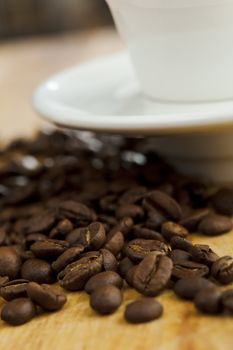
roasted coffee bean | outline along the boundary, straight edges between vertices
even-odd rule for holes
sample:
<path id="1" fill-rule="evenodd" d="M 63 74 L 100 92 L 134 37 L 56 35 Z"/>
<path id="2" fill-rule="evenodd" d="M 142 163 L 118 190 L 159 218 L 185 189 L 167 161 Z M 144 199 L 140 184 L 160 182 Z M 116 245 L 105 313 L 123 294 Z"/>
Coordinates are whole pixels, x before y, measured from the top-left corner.
<path id="1" fill-rule="evenodd" d="M 95 291 L 94 290 L 100 286 L 108 285 L 110 284 L 115 286 L 120 289 L 121 289 L 123 285 L 123 281 L 119 274 L 113 271 L 105 271 L 100 273 L 99 273 L 91 277 L 86 284 L 84 290 L 89 294 L 90 294 Z"/>
<path id="2" fill-rule="evenodd" d="M 24 262 L 21 268 L 21 274 L 22 278 L 27 280 L 32 281 L 39 283 L 43 283 L 50 284 L 55 282 L 55 277 L 52 269 L 50 264 L 47 262 L 43 260 L 35 258 L 31 259 L 29 259 Z"/>
<path id="3" fill-rule="evenodd" d="M 231 290 L 227 290 L 222 293 L 221 297 L 221 301 L 223 306 L 225 310 L 231 313 L 233 313 L 233 289 L 229 289 Z"/>
<path id="4" fill-rule="evenodd" d="M 172 260 L 166 256 L 164 256 L 159 253 L 154 252 L 147 255 L 140 263 L 136 268 L 133 274 L 132 282 L 135 289 L 141 293 L 147 296 L 155 296 L 159 294 L 162 290 L 166 288 L 168 282 L 171 276 L 173 265 Z"/>
<path id="5" fill-rule="evenodd" d="M 131 267 L 135 266 L 134 265 L 131 260 L 127 257 L 126 257 L 120 261 L 119 266 L 119 272 L 121 276 L 121 277 L 125 278 L 127 273 Z"/>
<path id="6" fill-rule="evenodd" d="M 144 211 L 142 207 L 134 204 L 126 204 L 117 208 L 115 213 L 117 218 L 120 219 L 124 218 L 125 217 L 131 217 L 132 219 L 137 221 L 138 220 L 142 219 L 144 216 Z"/>
<path id="7" fill-rule="evenodd" d="M 126 218 L 121 219 L 119 223 L 112 228 L 111 232 L 121 232 L 126 238 L 128 234 L 129 234 L 133 227 L 134 223 L 133 219 L 129 217 L 124 217 Z"/>
<path id="8" fill-rule="evenodd" d="M 69 200 L 70 201 L 66 201 L 59 204 L 59 210 L 61 215 L 71 220 L 73 219 L 77 221 L 85 221 L 89 222 L 97 220 L 96 219 L 96 214 L 90 209 L 85 205 L 81 203 L 75 201 Z"/>
<path id="9" fill-rule="evenodd" d="M 169 247 L 163 242 L 156 240 L 135 239 L 126 244 L 125 249 L 125 253 L 129 259 L 130 258 L 133 262 L 140 262 L 145 256 L 154 251 L 159 252 L 163 254 L 167 254 L 169 251 Z"/>
<path id="10" fill-rule="evenodd" d="M 161 316 L 163 312 L 163 308 L 161 304 L 157 301 L 152 298 L 146 297 L 148 298 L 144 297 L 131 303 L 127 305 L 125 311 L 124 316 L 126 320 L 130 323 L 137 324 L 149 322 L 153 320 L 157 319 Z"/>
<path id="11" fill-rule="evenodd" d="M 198 209 L 193 212 L 187 216 L 182 219 L 179 223 L 184 227 L 190 231 L 188 232 L 193 232 L 197 231 L 199 223 L 207 216 L 210 214 L 210 210 L 208 208 L 204 208 L 202 209 Z"/>
<path id="12" fill-rule="evenodd" d="M 92 249 L 96 250 L 101 248 L 105 242 L 106 238 L 105 229 L 103 224 L 98 222 L 95 222 L 84 228 L 79 228 L 75 230 L 75 245 L 81 245 L 85 247 L 87 249 L 94 250 Z M 67 235 L 67 237 L 68 242 L 71 236 L 72 238 L 72 231 L 68 237 Z M 73 232 L 73 236 L 74 238 L 74 234 Z"/>
<path id="13" fill-rule="evenodd" d="M 58 222 L 57 226 L 53 228 L 49 235 L 50 238 L 55 239 L 66 236 L 69 233 L 73 230 L 73 225 L 70 220 L 69 220 L 65 218 Z"/>
<path id="14" fill-rule="evenodd" d="M 215 261 L 212 266 L 211 271 L 211 276 L 213 277 L 219 282 L 223 284 L 228 284 L 232 282 L 233 282 L 233 258 L 229 256 L 224 256 Z"/>
<path id="15" fill-rule="evenodd" d="M 233 214 L 233 189 L 227 188 L 223 188 L 219 190 L 212 196 L 211 201 L 212 204 L 215 210 L 219 213 L 225 215 L 232 216 Z"/>
<path id="16" fill-rule="evenodd" d="M 200 291 L 195 297 L 194 302 L 197 309 L 202 312 L 208 314 L 218 314 L 222 312 L 223 308 L 221 301 L 221 292 L 215 287 L 209 287 L 211 288 L 207 288 L 200 290 Z"/>
<path id="17" fill-rule="evenodd" d="M 9 277 L 7 276 L 0 276 L 0 287 L 4 285 L 5 283 L 9 282 Z"/>
<path id="18" fill-rule="evenodd" d="M 23 251 L 25 250 L 19 252 L 20 258 L 22 259 L 22 263 L 23 262 L 29 259 L 35 258 L 35 256 L 33 252 L 29 250 Z"/>
<path id="19" fill-rule="evenodd" d="M 219 259 L 219 256 L 207 245 L 195 245 L 191 247 L 189 251 L 192 257 L 192 260 L 210 266 L 217 260 Z"/>
<path id="20" fill-rule="evenodd" d="M 25 228 L 25 232 L 28 234 L 33 233 L 40 233 L 47 232 L 52 228 L 56 221 L 56 216 L 53 210 L 46 210 L 40 214 L 32 217 L 30 220 L 29 219 Z"/>
<path id="21" fill-rule="evenodd" d="M 31 248 L 30 247 L 31 245 L 38 241 L 43 241 L 47 239 L 47 236 L 43 234 L 39 233 L 31 233 L 33 234 L 29 234 L 26 238 L 26 243 L 27 247 Z"/>
<path id="22" fill-rule="evenodd" d="M 49 239 L 42 241 L 38 241 L 31 245 L 30 249 L 34 254 L 36 257 L 41 258 L 48 259 L 52 259 L 56 258 L 67 250 L 69 246 L 69 243 L 65 241 L 60 240 L 56 240 Z"/>
<path id="23" fill-rule="evenodd" d="M 119 231 L 112 231 L 110 232 L 109 232 L 106 238 L 106 242 L 104 248 L 110 251 L 114 255 L 116 256 L 122 249 L 124 245 L 124 238 L 123 234 Z"/>
<path id="24" fill-rule="evenodd" d="M 157 210 L 153 208 L 153 210 L 152 212 L 150 206 L 148 209 L 147 218 L 145 223 L 145 227 L 149 228 L 150 229 L 155 230 L 159 229 L 162 223 L 166 221 L 167 221 L 166 217 L 161 213 Z"/>
<path id="25" fill-rule="evenodd" d="M 173 220 L 176 221 L 180 220 L 182 216 L 182 210 L 178 203 L 170 196 L 163 192 L 155 190 L 156 191 L 151 191 L 146 197 L 147 202 L 153 207 L 157 208 L 155 209 L 161 210 L 164 215 L 168 218 Z"/>
<path id="26" fill-rule="evenodd" d="M 127 191 L 120 197 L 119 202 L 120 205 L 130 204 L 134 204 L 139 203 L 143 199 L 146 194 L 147 190 L 146 187 L 140 186 L 136 187 L 135 187 Z"/>
<path id="27" fill-rule="evenodd" d="M 63 307 L 67 300 L 65 294 L 60 292 L 48 285 L 44 284 L 40 285 L 34 282 L 30 282 L 27 286 L 27 293 L 30 299 L 38 305 L 43 309 L 47 311 L 55 311 L 59 310 Z"/>
<path id="28" fill-rule="evenodd" d="M 36 314 L 36 309 L 34 304 L 30 299 L 26 298 L 18 298 L 6 303 L 3 307 L 1 313 L 1 319 L 7 323 L 15 326 L 23 324 L 31 320 Z"/>
<path id="29" fill-rule="evenodd" d="M 207 276 L 209 272 L 209 268 L 206 265 L 191 261 L 183 260 L 185 261 L 180 261 L 175 264 L 173 268 L 172 275 L 174 277 L 177 279 L 186 278 L 202 277 Z"/>
<path id="30" fill-rule="evenodd" d="M 133 229 L 133 234 L 138 238 L 146 239 L 155 240 L 163 241 L 164 243 L 164 239 L 163 237 L 160 233 L 153 230 L 149 229 L 145 227 L 141 227 L 140 225 L 135 225 Z"/>
<path id="31" fill-rule="evenodd" d="M 193 245 L 193 244 L 186 239 L 183 238 L 178 236 L 176 236 L 171 239 L 170 244 L 173 250 L 176 249 L 178 249 L 183 250 L 188 252 L 192 249 Z"/>
<path id="32" fill-rule="evenodd" d="M 20 257 L 18 253 L 13 248 L 9 247 L 0 247 L 0 275 L 3 276 L 7 276 L 11 279 L 15 279 L 18 274 L 20 270 L 22 262 Z"/>
<path id="33" fill-rule="evenodd" d="M 8 301 L 18 298 L 25 297 L 27 297 L 26 287 L 28 283 L 28 280 L 20 279 L 16 280 L 14 280 L 6 283 L 0 287 L 0 293 L 1 297 Z"/>
<path id="34" fill-rule="evenodd" d="M 210 236 L 214 236 L 222 234 L 228 232 L 232 229 L 232 220 L 229 218 L 225 216 L 215 214 L 211 214 L 211 215 L 206 216 L 200 223 L 198 228 L 200 232 L 206 235 Z"/>
<path id="35" fill-rule="evenodd" d="M 162 223 L 161 232 L 164 238 L 168 241 L 170 241 L 172 237 L 177 236 L 184 238 L 185 238 L 188 236 L 189 232 L 182 226 L 178 224 L 171 221 L 170 221 Z"/>
<path id="36" fill-rule="evenodd" d="M 117 207 L 117 202 L 118 198 L 117 195 L 113 194 L 109 194 L 101 198 L 99 203 L 100 207 L 104 212 L 113 213 L 114 213 Z"/>
<path id="37" fill-rule="evenodd" d="M 202 290 L 206 288 L 214 287 L 214 284 L 209 280 L 205 278 L 199 277 L 189 277 L 187 278 L 183 278 L 179 280 L 175 283 L 174 288 L 173 288 L 176 295 L 183 299 L 193 300 L 198 293 Z"/>
<path id="38" fill-rule="evenodd" d="M 133 279 L 135 271 L 136 271 L 137 265 L 132 265 L 134 266 L 130 267 L 126 273 L 125 278 L 126 281 L 129 286 L 133 287 Z"/>
<path id="39" fill-rule="evenodd" d="M 106 250 L 103 249 L 99 252 L 91 252 L 85 256 L 78 260 L 70 264 L 63 270 L 59 273 L 58 277 L 60 285 L 64 288 L 71 291 L 78 290 L 82 290 L 89 279 L 93 276 L 103 271 L 107 271 L 111 270 L 114 271 L 117 267 L 116 260 L 112 254 Z"/>
<path id="40" fill-rule="evenodd" d="M 175 249 L 169 252 L 169 256 L 172 260 L 174 264 L 181 262 L 179 261 L 191 260 L 191 254 L 186 251 L 178 249 Z"/>
<path id="41" fill-rule="evenodd" d="M 77 247 L 73 247 L 69 248 L 62 254 L 52 263 L 52 267 L 55 272 L 57 273 L 64 269 L 67 265 L 79 259 L 80 255 L 84 250 L 84 247 L 80 245 L 75 246 Z"/>
<path id="42" fill-rule="evenodd" d="M 112 285 L 103 285 L 94 290 L 95 291 L 91 294 L 90 301 L 90 306 L 97 312 L 104 315 L 113 313 L 114 312 L 118 309 L 122 302 L 122 296 L 121 292 L 116 286 Z"/>

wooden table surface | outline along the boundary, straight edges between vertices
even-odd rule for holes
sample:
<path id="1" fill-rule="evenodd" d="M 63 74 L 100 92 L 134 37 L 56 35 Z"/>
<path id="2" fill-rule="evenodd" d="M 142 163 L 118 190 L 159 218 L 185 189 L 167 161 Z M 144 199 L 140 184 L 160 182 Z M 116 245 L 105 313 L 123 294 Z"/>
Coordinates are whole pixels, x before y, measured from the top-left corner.
<path id="1" fill-rule="evenodd" d="M 0 350 L 104 350 L 233 350 L 233 318 L 228 316 L 218 317 L 208 317 L 198 314 L 191 303 L 179 301 L 172 293 L 167 292 L 158 298 L 163 304 L 165 311 L 161 319 L 145 325 L 133 326 L 125 323 L 123 319 L 124 306 L 139 295 L 135 292 L 126 288 L 124 295 L 124 302 L 118 312 L 113 315 L 106 317 L 97 316 L 89 307 L 87 295 L 80 293 L 68 293 L 68 302 L 61 312 L 40 316 L 28 324 L 15 328 L 6 325 L 0 321 Z M 6 141 L 17 135 L 31 135 L 41 122 L 32 109 L 30 103 L 30 96 L 36 85 L 48 76 L 63 68 L 102 54 L 119 50 L 122 46 L 114 31 L 103 30 L 95 32 L 29 40 L 0 44 L 0 138 Z M 220 255 L 233 254 L 233 232 L 216 238 L 194 237 L 194 241 L 210 244 Z"/>

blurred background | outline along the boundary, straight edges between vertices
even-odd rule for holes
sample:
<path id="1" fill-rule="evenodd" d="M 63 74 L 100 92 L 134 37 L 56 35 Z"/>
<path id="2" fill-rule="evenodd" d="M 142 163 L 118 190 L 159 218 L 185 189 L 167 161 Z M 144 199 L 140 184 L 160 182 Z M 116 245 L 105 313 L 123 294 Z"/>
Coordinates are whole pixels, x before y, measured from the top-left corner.
<path id="1" fill-rule="evenodd" d="M 49 33 L 58 33 L 82 29 L 111 25 L 112 23 L 111 17 L 107 6 L 104 0 L 0 0 L 0 39 L 6 39 L 24 36 L 37 35 Z"/>

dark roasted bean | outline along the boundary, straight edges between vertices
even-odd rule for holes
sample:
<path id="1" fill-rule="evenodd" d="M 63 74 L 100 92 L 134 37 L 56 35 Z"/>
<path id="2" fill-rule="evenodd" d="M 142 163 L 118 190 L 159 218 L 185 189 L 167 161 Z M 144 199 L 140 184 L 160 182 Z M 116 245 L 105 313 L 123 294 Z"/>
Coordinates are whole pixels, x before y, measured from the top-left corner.
<path id="1" fill-rule="evenodd" d="M 174 265 L 172 273 L 173 277 L 178 278 L 176 279 L 187 278 L 202 277 L 208 275 L 209 271 L 209 269 L 206 265 L 191 261 L 183 260 L 185 261 L 180 261 L 178 262 Z"/>
<path id="2" fill-rule="evenodd" d="M 121 219 L 119 223 L 113 227 L 111 231 L 119 232 L 119 231 L 126 237 L 130 232 L 133 227 L 134 223 L 133 219 L 129 217 L 124 217 L 126 218 Z"/>
<path id="3" fill-rule="evenodd" d="M 163 312 L 163 308 L 161 304 L 157 301 L 152 298 L 146 297 L 148 298 L 144 297 L 131 303 L 127 305 L 125 311 L 124 316 L 126 320 L 130 323 L 136 324 L 149 322 L 153 320 L 157 319 L 161 316 Z"/>
<path id="4" fill-rule="evenodd" d="M 54 271 L 58 273 L 59 272 L 63 269 L 69 264 L 73 262 L 79 258 L 84 249 L 84 247 L 80 245 L 75 246 L 77 247 L 72 247 L 68 249 L 62 254 L 52 263 L 52 267 Z"/>
<path id="5" fill-rule="evenodd" d="M 152 210 L 154 211 L 149 210 L 147 214 L 147 218 L 145 223 L 145 227 L 149 228 L 150 229 L 155 230 L 159 229 L 162 223 L 166 221 L 167 221 L 164 215 L 157 210 L 155 209 Z"/>
<path id="6" fill-rule="evenodd" d="M 119 219 L 121 219 L 125 217 L 130 217 L 135 220 L 139 220 L 143 218 L 144 216 L 144 211 L 142 207 L 134 204 L 126 204 L 121 206 L 116 209 L 116 217 Z"/>
<path id="7" fill-rule="evenodd" d="M 215 261 L 212 266 L 211 271 L 211 275 L 219 282 L 223 284 L 228 284 L 232 282 L 233 282 L 233 258 L 229 256 L 224 256 Z"/>
<path id="8" fill-rule="evenodd" d="M 124 245 L 124 238 L 123 234 L 119 231 L 112 231 L 107 235 L 106 240 L 106 242 L 104 248 L 110 251 L 114 255 L 116 256 L 122 249 Z"/>
<path id="9" fill-rule="evenodd" d="M 222 293 L 221 298 L 222 304 L 225 310 L 231 313 L 233 313 L 233 289 L 229 289 L 231 290 L 227 290 Z"/>
<path id="10" fill-rule="evenodd" d="M 94 290 L 95 291 L 91 294 L 90 301 L 90 305 L 93 309 L 99 313 L 104 315 L 106 314 L 110 314 L 114 312 L 118 309 L 122 302 L 122 296 L 121 292 L 116 286 L 112 285 L 103 285 Z"/>
<path id="11" fill-rule="evenodd" d="M 124 259 L 120 261 L 119 266 L 119 272 L 122 277 L 125 278 L 129 269 L 134 266 L 134 265 L 131 260 L 127 257 L 124 258 Z"/>
<path id="12" fill-rule="evenodd" d="M 198 228 L 200 232 L 206 235 L 210 236 L 214 236 L 222 234 L 228 232 L 232 229 L 232 220 L 229 218 L 225 216 L 215 214 L 211 214 L 211 215 L 206 216 L 200 223 Z"/>
<path id="13" fill-rule="evenodd" d="M 53 210 L 47 210 L 38 215 L 32 217 L 27 223 L 25 230 L 27 234 L 34 233 L 48 232 L 53 226 L 55 224 L 56 218 L 56 217 Z"/>
<path id="14" fill-rule="evenodd" d="M 48 239 L 43 241 L 38 241 L 31 245 L 30 249 L 34 254 L 37 258 L 52 259 L 56 258 L 60 255 L 69 247 L 69 243 L 65 241 L 59 240 Z"/>
<path id="15" fill-rule="evenodd" d="M 128 269 L 126 273 L 125 278 L 126 281 L 129 286 L 133 287 L 133 279 L 135 271 L 136 271 L 137 265 L 134 265 Z"/>
<path id="16" fill-rule="evenodd" d="M 197 231 L 199 223 L 207 216 L 210 214 L 210 210 L 207 208 L 203 208 L 205 209 L 200 209 L 196 210 L 189 215 L 182 219 L 179 223 L 191 232 L 193 232 Z"/>
<path id="17" fill-rule="evenodd" d="M 227 188 L 223 188 L 219 190 L 212 196 L 211 201 L 214 208 L 218 213 L 225 215 L 232 216 L 233 214 L 233 189 Z"/>
<path id="18" fill-rule="evenodd" d="M 42 241 L 47 239 L 47 236 L 43 234 L 39 233 L 31 233 L 33 234 L 29 234 L 26 238 L 26 245 L 30 248 L 31 245 L 38 241 Z"/>
<path id="19" fill-rule="evenodd" d="M 91 277 L 86 284 L 84 290 L 89 294 L 90 294 L 95 291 L 94 290 L 100 286 L 107 285 L 111 284 L 112 285 L 116 286 L 117 288 L 121 289 L 123 285 L 123 281 L 119 274 L 113 271 L 105 271 L 100 273 L 99 273 Z"/>
<path id="20" fill-rule="evenodd" d="M 202 312 L 208 314 L 218 314 L 222 312 L 223 308 L 221 301 L 221 292 L 215 287 L 209 287 L 211 288 L 207 288 L 200 290 L 200 291 L 195 297 L 194 302 L 197 309 Z"/>
<path id="21" fill-rule="evenodd" d="M 20 279 L 16 280 L 14 280 L 6 283 L 0 287 L 0 294 L 5 300 L 9 301 L 14 299 L 23 297 L 27 297 L 26 287 L 28 283 L 28 280 Z"/>
<path id="22" fill-rule="evenodd" d="M 7 276 L 11 279 L 15 279 L 18 274 L 21 267 L 21 259 L 18 253 L 13 248 L 9 247 L 0 247 L 0 276 Z"/>
<path id="23" fill-rule="evenodd" d="M 155 190 L 155 191 L 150 192 L 146 197 L 146 199 L 152 207 L 154 207 L 159 210 L 161 210 L 167 218 L 177 221 L 181 219 L 182 215 L 182 211 L 181 208 L 177 202 L 170 196 L 163 192 Z"/>
<path id="24" fill-rule="evenodd" d="M 34 304 L 30 299 L 24 298 L 18 298 L 6 303 L 3 307 L 1 313 L 1 319 L 5 321 L 7 323 L 15 326 L 23 324 L 31 320 L 36 314 L 36 309 Z"/>
<path id="25" fill-rule="evenodd" d="M 105 229 L 103 224 L 98 222 L 93 222 L 95 223 L 92 223 L 88 226 L 83 228 L 79 228 L 75 230 L 75 235 L 71 232 L 67 238 L 67 240 L 71 242 L 72 246 L 73 244 L 72 239 L 69 237 L 75 237 L 75 245 L 81 245 L 88 249 L 92 250 L 96 250 L 101 248 L 105 242 L 106 238 Z"/>
<path id="26" fill-rule="evenodd" d="M 73 230 L 73 225 L 70 220 L 69 220 L 65 218 L 58 222 L 57 226 L 53 228 L 49 235 L 49 237 L 53 239 L 57 239 L 57 238 L 66 236 L 69 233 Z"/>
<path id="27" fill-rule="evenodd" d="M 0 276 L 0 287 L 4 285 L 5 283 L 9 282 L 9 277 L 7 276 Z"/>
<path id="28" fill-rule="evenodd" d="M 219 259 L 219 256 L 207 245 L 195 245 L 191 247 L 189 251 L 192 257 L 192 260 L 209 266 L 217 260 Z"/>
<path id="29" fill-rule="evenodd" d="M 135 239 L 126 244 L 125 249 L 125 254 L 126 254 L 128 258 L 135 262 L 139 262 L 149 253 L 154 251 L 159 252 L 163 254 L 167 254 L 169 251 L 169 247 L 163 242 L 156 240 Z"/>
<path id="30" fill-rule="evenodd" d="M 170 244 L 173 250 L 176 249 L 184 250 L 185 251 L 189 252 L 193 245 L 192 244 L 192 243 L 185 239 L 181 237 L 177 236 L 176 236 L 171 239 Z"/>
<path id="31" fill-rule="evenodd" d="M 186 228 L 176 223 L 169 221 L 168 222 L 164 222 L 162 225 L 161 230 L 163 237 L 168 241 L 169 241 L 173 238 L 171 237 L 178 236 L 184 238 L 186 238 L 187 237 L 189 233 Z"/>
<path id="32" fill-rule="evenodd" d="M 74 219 L 77 221 L 81 221 L 83 220 L 88 222 L 95 221 L 96 219 L 96 214 L 84 204 L 75 201 L 69 200 L 71 201 L 66 201 L 59 204 L 59 208 L 61 215 L 69 219 Z"/>
<path id="33" fill-rule="evenodd" d="M 33 258 L 34 259 L 29 259 L 25 261 L 21 268 L 21 274 L 22 278 L 27 280 L 32 281 L 39 283 L 47 283 L 49 284 L 54 282 L 55 280 L 54 274 L 50 264 L 44 260 Z"/>
<path id="34" fill-rule="evenodd" d="M 187 299 L 191 300 L 194 299 L 197 294 L 202 290 L 206 288 L 209 288 L 215 285 L 212 282 L 205 278 L 199 277 L 189 277 L 187 278 L 183 278 L 177 281 L 175 285 L 174 286 L 174 291 L 179 297 L 183 299 Z"/>
<path id="35" fill-rule="evenodd" d="M 166 256 L 164 256 L 159 253 L 154 252 L 147 255 L 140 263 L 136 268 L 133 274 L 132 282 L 135 289 L 141 293 L 147 296 L 155 296 L 159 294 L 162 290 L 166 288 L 168 282 L 171 276 L 173 264 L 171 259 Z"/>
<path id="36" fill-rule="evenodd" d="M 169 256 L 172 260 L 174 264 L 175 264 L 180 261 L 189 260 L 191 260 L 191 254 L 186 251 L 179 249 L 175 249 L 169 252 Z"/>
<path id="37" fill-rule="evenodd" d="M 135 187 L 127 191 L 120 197 L 119 202 L 120 205 L 131 204 L 135 204 L 141 201 L 146 194 L 147 189 L 145 188 L 147 187 L 138 186 L 140 187 Z"/>
<path id="38" fill-rule="evenodd" d="M 67 299 L 64 293 L 59 292 L 54 288 L 45 284 L 41 285 L 38 284 L 34 282 L 29 282 L 26 288 L 27 289 L 27 293 L 31 300 L 33 301 L 42 308 L 47 311 L 55 311 L 59 310 L 63 307 L 67 300 Z"/>
<path id="39" fill-rule="evenodd" d="M 135 225 L 133 229 L 133 231 L 134 235 L 138 238 L 154 240 L 159 240 L 164 242 L 164 238 L 163 237 L 159 232 L 149 229 L 145 227 L 141 227 L 140 225 Z"/>

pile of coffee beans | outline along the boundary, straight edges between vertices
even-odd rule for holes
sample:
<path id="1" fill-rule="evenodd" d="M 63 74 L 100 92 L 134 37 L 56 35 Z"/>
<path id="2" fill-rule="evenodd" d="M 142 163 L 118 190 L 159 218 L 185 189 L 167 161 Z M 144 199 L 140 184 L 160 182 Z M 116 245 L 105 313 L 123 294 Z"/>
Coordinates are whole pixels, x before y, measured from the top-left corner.
<path id="1" fill-rule="evenodd" d="M 207 314 L 233 313 L 233 290 L 222 291 L 221 287 L 233 283 L 233 258 L 229 256 L 220 256 L 207 245 L 192 244 L 189 237 L 197 232 L 207 236 L 214 236 L 226 233 L 232 229 L 233 199 L 233 190 L 226 188 L 216 189 L 203 182 L 180 175 L 146 147 L 144 140 L 139 138 L 102 137 L 96 138 L 87 133 L 80 134 L 53 131 L 39 133 L 33 141 L 16 140 L 0 151 L 0 295 L 6 301 L 1 312 L 1 319 L 12 325 L 23 324 L 44 311 L 54 312 L 61 309 L 66 302 L 66 297 L 60 287 L 68 291 L 84 291 L 90 295 L 90 307 L 102 315 L 111 314 L 119 308 L 123 299 L 123 288 L 133 288 L 143 296 L 126 306 L 124 318 L 131 323 L 147 322 L 160 317 L 164 311 L 162 305 L 154 298 L 167 289 L 172 289 L 179 298 L 192 301 L 200 312 Z M 51 286 L 57 282 L 60 286 Z"/>

